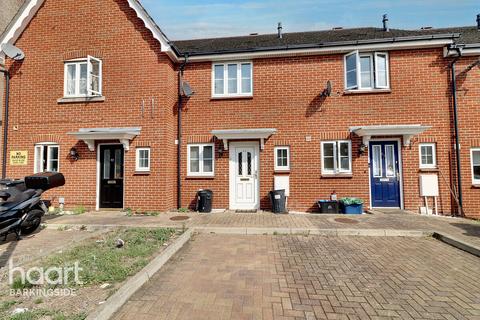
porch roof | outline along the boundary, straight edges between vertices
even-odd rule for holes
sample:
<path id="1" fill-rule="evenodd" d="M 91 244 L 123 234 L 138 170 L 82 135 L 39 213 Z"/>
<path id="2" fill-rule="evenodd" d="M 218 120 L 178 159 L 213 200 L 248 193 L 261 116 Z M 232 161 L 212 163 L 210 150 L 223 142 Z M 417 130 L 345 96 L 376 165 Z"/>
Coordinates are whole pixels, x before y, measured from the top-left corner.
<path id="1" fill-rule="evenodd" d="M 228 140 L 249 139 L 260 139 L 261 143 L 261 149 L 265 148 L 264 147 L 264 139 L 266 139 L 277 132 L 277 129 L 273 128 L 257 128 L 253 129 L 237 129 L 215 130 L 211 131 L 212 135 L 216 136 L 218 139 L 223 140 L 225 150 L 228 150 Z"/>
<path id="2" fill-rule="evenodd" d="M 90 151 L 95 151 L 95 141 L 100 140 L 119 140 L 124 146 L 125 150 L 129 150 L 129 142 L 134 138 L 139 135 L 141 131 L 141 127 L 128 127 L 124 128 L 82 128 L 75 132 L 70 132 L 66 134 L 74 136 L 79 140 L 85 141 Z"/>
<path id="3" fill-rule="evenodd" d="M 350 132 L 354 133 L 359 136 L 363 138 L 363 143 L 367 144 L 371 137 L 378 136 L 403 136 L 403 141 L 405 146 L 410 145 L 410 141 L 413 136 L 417 135 L 422 133 L 431 127 L 418 124 L 409 125 L 374 125 L 366 126 L 350 127 Z"/>

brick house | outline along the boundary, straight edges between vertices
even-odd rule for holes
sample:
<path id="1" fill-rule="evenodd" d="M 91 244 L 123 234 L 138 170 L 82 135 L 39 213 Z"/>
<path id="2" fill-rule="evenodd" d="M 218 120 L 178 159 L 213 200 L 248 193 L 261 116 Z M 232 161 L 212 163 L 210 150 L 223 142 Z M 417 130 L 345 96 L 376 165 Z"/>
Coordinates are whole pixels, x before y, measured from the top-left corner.
<path id="1" fill-rule="evenodd" d="M 14 17 L 21 7 L 25 0 L 2 0 L 2 8 L 0 11 L 0 35 L 5 30 Z M 5 89 L 5 83 L 4 79 L 0 79 L 0 107 L 3 111 L 4 96 L 3 96 Z M 0 65 L 0 69 L 2 68 Z"/>
<path id="2" fill-rule="evenodd" d="M 28 160 L 14 165 L 6 163 L 7 177 L 18 177 L 45 170 L 58 170 L 65 174 L 68 183 L 48 195 L 68 207 L 83 205 L 90 208 L 130 208 L 148 210 L 167 210 L 179 207 L 194 207 L 196 191 L 205 187 L 214 191 L 214 208 L 249 210 L 270 208 L 268 193 L 275 185 L 287 187 L 289 209 L 300 211 L 315 211 L 317 199 L 327 199 L 333 191 L 340 197 L 355 196 L 364 199 L 367 207 L 403 208 L 419 212 L 426 202 L 420 193 L 420 177 L 432 178 L 439 184 L 438 211 L 446 215 L 458 209 L 451 190 L 458 190 L 453 99 L 451 87 L 451 63 L 456 60 L 456 97 L 463 208 L 468 216 L 480 217 L 480 90 L 480 72 L 475 64 L 480 54 L 480 32 L 476 26 L 442 29 L 402 30 L 385 28 L 340 29 L 314 32 L 285 33 L 279 28 L 277 34 L 198 40 L 170 41 L 137 0 L 95 1 L 96 10 L 91 11 L 92 1 L 31 0 L 13 26 L 3 34 L 0 41 L 14 44 L 25 52 L 26 58 L 21 63 L 5 59 L 11 75 L 7 153 L 24 152 Z M 190 96 L 185 81 L 195 93 Z M 430 197 L 429 208 L 435 206 Z"/>

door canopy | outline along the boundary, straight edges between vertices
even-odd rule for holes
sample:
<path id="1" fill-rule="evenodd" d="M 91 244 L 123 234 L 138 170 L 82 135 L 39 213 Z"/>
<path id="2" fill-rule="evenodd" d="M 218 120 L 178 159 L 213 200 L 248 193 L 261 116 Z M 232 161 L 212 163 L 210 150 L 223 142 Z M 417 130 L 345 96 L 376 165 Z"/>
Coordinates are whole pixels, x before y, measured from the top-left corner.
<path id="1" fill-rule="evenodd" d="M 359 136 L 363 138 L 363 144 L 367 146 L 370 139 L 375 136 L 402 136 L 404 146 L 409 146 L 413 136 L 418 135 L 422 133 L 431 127 L 418 124 L 412 125 L 378 125 L 355 127 L 350 127 L 350 132 L 354 133 Z"/>

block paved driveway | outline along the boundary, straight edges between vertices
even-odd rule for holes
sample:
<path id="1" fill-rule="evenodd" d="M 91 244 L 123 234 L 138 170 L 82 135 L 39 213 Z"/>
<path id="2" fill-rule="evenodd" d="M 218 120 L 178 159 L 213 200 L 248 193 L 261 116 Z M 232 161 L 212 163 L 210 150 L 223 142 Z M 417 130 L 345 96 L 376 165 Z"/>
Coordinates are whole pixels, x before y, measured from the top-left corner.
<path id="1" fill-rule="evenodd" d="M 199 234 L 183 248 L 123 306 L 113 319 L 457 319 L 480 319 L 480 259 L 430 238 L 285 236 L 250 236 Z"/>

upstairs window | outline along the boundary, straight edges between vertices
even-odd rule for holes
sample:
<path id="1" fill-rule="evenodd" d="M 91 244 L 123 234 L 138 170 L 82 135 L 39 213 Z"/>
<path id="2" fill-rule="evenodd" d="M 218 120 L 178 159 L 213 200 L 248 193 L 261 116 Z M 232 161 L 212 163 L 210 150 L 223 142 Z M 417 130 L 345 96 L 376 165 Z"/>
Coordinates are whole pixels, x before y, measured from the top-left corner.
<path id="1" fill-rule="evenodd" d="M 213 64 L 212 77 L 212 97 L 227 97 L 250 96 L 252 95 L 253 88 L 252 75 L 252 62 L 239 62 L 237 63 L 217 63 Z"/>
<path id="2" fill-rule="evenodd" d="M 436 145 L 433 143 L 421 143 L 420 145 L 419 143 L 420 163 L 420 168 L 436 168 L 437 164 L 436 163 Z"/>
<path id="3" fill-rule="evenodd" d="M 345 88 L 348 90 L 361 90 L 384 89 L 389 88 L 388 59 L 388 54 L 380 52 L 370 53 L 361 53 L 355 51 L 345 55 Z"/>
<path id="4" fill-rule="evenodd" d="M 351 141 L 327 141 L 321 143 L 322 157 L 322 174 L 329 174 L 348 173 L 352 173 L 352 162 Z"/>
<path id="5" fill-rule="evenodd" d="M 34 173 L 47 172 L 59 172 L 59 145 L 52 143 L 41 143 L 36 145 L 35 144 L 34 163 Z"/>
<path id="6" fill-rule="evenodd" d="M 69 61 L 65 63 L 64 86 L 64 97 L 85 97 L 102 96 L 102 60 L 89 56 L 85 59 Z"/>

